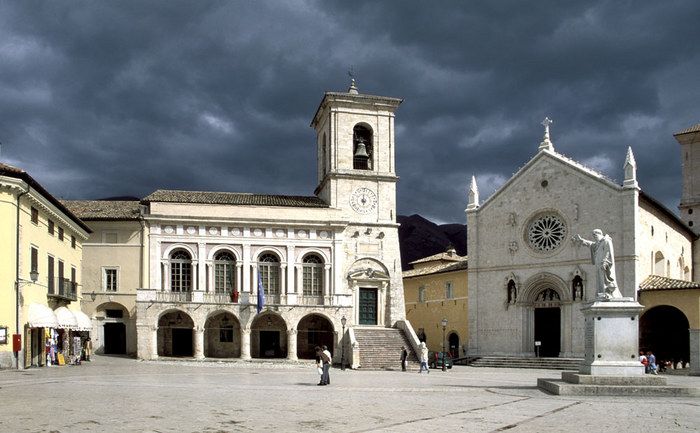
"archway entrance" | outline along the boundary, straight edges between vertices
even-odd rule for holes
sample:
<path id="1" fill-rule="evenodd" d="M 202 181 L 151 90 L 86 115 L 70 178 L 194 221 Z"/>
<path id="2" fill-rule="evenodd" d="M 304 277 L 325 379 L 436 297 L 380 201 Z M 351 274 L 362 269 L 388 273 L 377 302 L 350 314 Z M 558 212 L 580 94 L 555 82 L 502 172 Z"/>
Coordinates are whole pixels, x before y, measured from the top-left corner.
<path id="1" fill-rule="evenodd" d="M 333 342 L 334 337 L 333 328 L 330 321 L 324 317 L 314 314 L 305 317 L 299 322 L 297 338 L 297 357 L 300 359 L 315 359 L 315 347 L 325 345 L 331 349 L 334 347 Z"/>
<path id="2" fill-rule="evenodd" d="M 453 360 L 459 357 L 459 337 L 457 333 L 451 333 L 448 338 L 448 343 L 449 351 L 452 356 Z"/>
<path id="3" fill-rule="evenodd" d="M 288 347 L 286 325 L 283 319 L 275 314 L 271 313 L 259 315 L 252 324 L 251 345 L 251 353 L 253 357 L 262 358 L 286 358 Z"/>
<path id="4" fill-rule="evenodd" d="M 104 323 L 104 354 L 126 354 L 126 327 L 124 323 Z"/>
<path id="5" fill-rule="evenodd" d="M 659 306 L 649 309 L 640 319 L 640 339 L 639 344 L 640 350 L 652 351 L 656 357 L 657 361 L 670 360 L 675 363 L 681 360 L 689 362 L 689 323 L 683 312 L 673 306 Z"/>
<path id="6" fill-rule="evenodd" d="M 561 325 L 561 312 L 559 307 L 548 307 L 544 308 L 535 308 L 535 344 L 539 343 L 539 356 L 544 357 L 558 357 L 560 352 L 560 345 L 561 337 L 560 333 Z"/>
<path id="7" fill-rule="evenodd" d="M 158 356 L 165 356 L 188 357 L 193 356 L 193 333 L 194 323 L 191 318 L 187 314 L 180 311 L 171 311 L 160 318 L 158 322 L 158 329 L 157 333 Z"/>
<path id="8" fill-rule="evenodd" d="M 222 312 L 211 317 L 205 322 L 204 343 L 204 349 L 205 357 L 210 358 L 235 358 L 240 357 L 241 349 L 241 328 L 239 322 L 234 315 L 228 312 Z"/>

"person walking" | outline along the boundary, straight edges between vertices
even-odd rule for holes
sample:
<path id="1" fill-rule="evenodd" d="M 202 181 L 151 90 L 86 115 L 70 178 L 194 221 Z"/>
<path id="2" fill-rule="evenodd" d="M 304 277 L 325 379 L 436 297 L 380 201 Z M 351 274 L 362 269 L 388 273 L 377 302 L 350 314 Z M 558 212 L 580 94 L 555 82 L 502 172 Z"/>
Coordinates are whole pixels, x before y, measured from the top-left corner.
<path id="1" fill-rule="evenodd" d="M 425 342 L 421 342 L 420 345 L 420 366 L 419 373 L 422 373 L 424 367 L 428 374 L 430 373 L 429 368 L 427 362 L 428 354 L 428 350 L 426 345 Z"/>
<path id="2" fill-rule="evenodd" d="M 648 365 L 647 364 L 648 373 L 654 374 L 658 374 L 657 370 L 656 359 L 655 355 L 650 351 L 647 351 L 647 355 Z"/>
<path id="3" fill-rule="evenodd" d="M 408 354 L 406 349 L 405 346 L 402 346 L 401 349 L 401 357 L 400 355 L 401 365 L 402 371 L 406 371 L 407 364 L 407 360 Z"/>
<path id="4" fill-rule="evenodd" d="M 317 351 L 317 355 L 319 356 L 321 361 L 319 367 L 323 369 L 320 383 L 317 385 L 321 386 L 330 385 L 330 381 L 329 370 L 332 364 L 330 351 L 329 353 L 326 345 L 322 345 L 322 350 Z"/>

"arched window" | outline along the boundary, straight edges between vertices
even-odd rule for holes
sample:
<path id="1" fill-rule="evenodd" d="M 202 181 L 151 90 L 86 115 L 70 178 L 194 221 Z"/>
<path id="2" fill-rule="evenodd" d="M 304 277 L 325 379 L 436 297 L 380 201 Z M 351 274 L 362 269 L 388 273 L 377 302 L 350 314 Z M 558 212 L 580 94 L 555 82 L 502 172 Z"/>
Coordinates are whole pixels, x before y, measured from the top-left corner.
<path id="1" fill-rule="evenodd" d="M 373 137 L 372 132 L 368 127 L 361 125 L 356 125 L 353 130 L 353 168 L 363 170 L 373 170 Z"/>
<path id="2" fill-rule="evenodd" d="M 192 289 L 192 262 L 190 254 L 183 250 L 176 250 L 171 254 L 170 259 L 171 291 L 176 292 L 190 292 Z"/>
<path id="3" fill-rule="evenodd" d="M 303 295 L 308 296 L 320 296 L 323 292 L 323 275 L 324 269 L 323 260 L 318 256 L 314 254 L 309 254 L 303 258 Z"/>
<path id="4" fill-rule="evenodd" d="M 664 268 L 665 262 L 664 256 L 662 252 L 661 253 L 660 251 L 655 254 L 654 259 L 654 274 L 657 275 L 661 276 L 665 276 Z"/>
<path id="5" fill-rule="evenodd" d="M 216 293 L 230 293 L 235 291 L 235 258 L 230 252 L 220 252 L 215 257 L 214 263 L 215 269 L 214 288 Z"/>
<path id="6" fill-rule="evenodd" d="M 280 294 L 280 262 L 277 256 L 273 254 L 264 254 L 259 258 L 258 269 L 261 276 L 264 290 L 268 294 Z"/>

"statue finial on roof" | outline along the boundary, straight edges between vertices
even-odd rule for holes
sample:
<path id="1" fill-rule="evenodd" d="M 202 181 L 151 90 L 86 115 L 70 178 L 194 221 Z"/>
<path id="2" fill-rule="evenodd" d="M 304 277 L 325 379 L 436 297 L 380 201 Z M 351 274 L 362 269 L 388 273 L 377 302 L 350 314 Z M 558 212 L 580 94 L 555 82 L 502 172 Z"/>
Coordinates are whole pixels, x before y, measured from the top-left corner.
<path id="1" fill-rule="evenodd" d="M 349 89 L 348 88 L 348 93 L 353 94 L 358 94 L 359 92 L 356 86 L 355 85 L 354 72 L 354 68 L 351 64 L 350 70 L 349 68 L 348 74 L 351 79 L 351 85 Z"/>
<path id="2" fill-rule="evenodd" d="M 540 143 L 539 150 L 545 150 L 554 151 L 553 144 L 550 139 L 550 133 L 549 126 L 554 122 L 547 117 L 541 123 L 545 128 L 544 140 Z"/>

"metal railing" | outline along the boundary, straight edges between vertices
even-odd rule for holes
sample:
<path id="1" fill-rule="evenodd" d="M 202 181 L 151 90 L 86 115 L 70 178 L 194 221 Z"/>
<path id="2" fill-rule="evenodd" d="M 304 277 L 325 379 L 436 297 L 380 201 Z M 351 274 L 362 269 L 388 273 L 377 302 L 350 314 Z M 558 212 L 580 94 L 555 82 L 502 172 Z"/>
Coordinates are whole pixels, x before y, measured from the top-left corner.
<path id="1" fill-rule="evenodd" d="M 48 291 L 49 296 L 57 297 L 73 301 L 77 300 L 77 283 L 73 282 L 70 280 L 63 278 L 57 278 L 50 282 L 49 286 Z"/>

